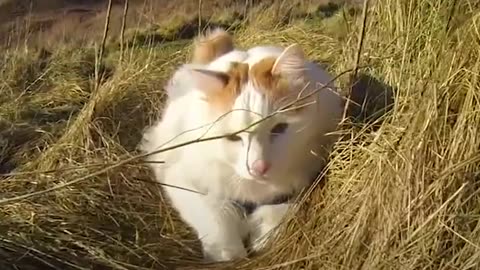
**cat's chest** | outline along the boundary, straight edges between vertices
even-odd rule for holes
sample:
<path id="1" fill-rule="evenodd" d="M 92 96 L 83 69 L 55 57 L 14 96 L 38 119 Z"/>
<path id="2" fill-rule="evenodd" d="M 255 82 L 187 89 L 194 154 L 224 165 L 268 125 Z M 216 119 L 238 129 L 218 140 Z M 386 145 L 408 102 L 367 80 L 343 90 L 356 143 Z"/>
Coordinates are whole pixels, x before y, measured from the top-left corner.
<path id="1" fill-rule="evenodd" d="M 299 183 L 303 182 L 299 180 L 300 175 L 284 175 L 280 178 L 271 179 L 270 182 L 261 182 L 241 178 L 230 168 L 221 163 L 211 162 L 209 166 L 208 172 L 203 169 L 198 168 L 195 173 L 191 170 L 198 167 L 194 166 L 190 167 L 191 173 L 197 177 L 191 178 L 191 184 L 196 190 L 221 198 L 243 201 L 244 200 L 255 202 L 269 200 L 274 197 L 281 196 L 294 192 L 298 187 L 295 183 Z M 295 178 L 298 181 L 287 181 Z"/>
<path id="2" fill-rule="evenodd" d="M 292 192 L 292 187 L 277 185 L 270 183 L 262 183 L 260 182 L 232 177 L 226 177 L 219 180 L 216 185 L 209 185 L 205 191 L 210 194 L 232 200 L 258 202 L 263 201 Z"/>
<path id="3" fill-rule="evenodd" d="M 258 202 L 265 201 L 269 200 L 275 197 L 283 195 L 291 191 L 287 188 L 282 188 L 274 185 L 264 184 L 259 183 L 247 180 L 245 180 L 243 184 L 234 189 L 228 190 L 225 195 L 230 199 L 244 201 Z"/>

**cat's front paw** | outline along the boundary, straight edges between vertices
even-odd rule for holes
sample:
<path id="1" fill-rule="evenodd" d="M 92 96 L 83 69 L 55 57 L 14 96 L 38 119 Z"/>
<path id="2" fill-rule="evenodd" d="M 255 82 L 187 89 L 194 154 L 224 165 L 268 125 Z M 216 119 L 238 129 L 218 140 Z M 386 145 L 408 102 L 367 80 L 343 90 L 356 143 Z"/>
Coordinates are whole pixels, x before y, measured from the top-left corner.
<path id="1" fill-rule="evenodd" d="M 220 262 L 225 261 L 229 261 L 246 257 L 247 253 L 243 243 L 235 245 L 227 245 L 229 246 L 218 244 L 203 244 L 203 250 L 204 256 L 207 261 Z"/>
<path id="2" fill-rule="evenodd" d="M 277 205 L 267 205 L 259 207 L 250 217 L 248 221 L 251 232 L 250 233 L 250 247 L 253 251 L 257 252 L 265 248 L 268 241 L 271 236 L 275 231 L 280 224 L 283 218 L 287 212 L 289 204 L 281 204 Z"/>

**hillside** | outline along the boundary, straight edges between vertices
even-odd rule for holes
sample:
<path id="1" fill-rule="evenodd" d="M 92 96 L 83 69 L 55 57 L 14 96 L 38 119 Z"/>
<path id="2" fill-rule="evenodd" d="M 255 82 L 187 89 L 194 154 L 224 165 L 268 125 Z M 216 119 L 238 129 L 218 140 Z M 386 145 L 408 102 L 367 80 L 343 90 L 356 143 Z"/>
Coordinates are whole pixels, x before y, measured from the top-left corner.
<path id="1" fill-rule="evenodd" d="M 109 0 L 3 0 L 0 4 L 0 45 L 15 46 L 26 42 L 30 45 L 50 48 L 67 44 L 71 46 L 81 44 L 101 41 L 103 34 L 107 9 Z M 126 29 L 163 29 L 166 33 L 161 31 L 162 39 L 165 34 L 167 39 L 175 39 L 171 32 L 186 24 L 198 24 L 198 15 L 204 19 L 203 26 L 213 23 L 229 25 L 238 20 L 243 20 L 249 9 L 268 7 L 279 1 L 271 0 L 262 1 L 228 0 L 219 1 L 215 0 L 190 1 L 184 0 L 176 1 L 162 0 L 131 0 L 127 2 Z M 283 9 L 288 10 L 301 16 L 307 11 L 314 12 L 317 7 L 336 8 L 345 0 L 321 0 L 297 1 L 290 3 L 285 2 L 279 5 Z M 109 35 L 110 39 L 118 39 L 121 31 L 126 3 L 122 0 L 113 0 L 110 14 Z M 353 3 L 357 0 L 346 0 Z"/>
<path id="2" fill-rule="evenodd" d="M 408 0 L 371 1 L 365 24 L 360 6 L 326 4 L 321 1 L 300 1 L 288 4 L 257 2 L 245 9 L 244 1 L 205 1 L 198 20 L 198 3 L 190 5 L 155 2 L 147 9 L 133 0 L 124 38 L 120 39 L 123 4 L 115 0 L 111 31 L 101 47 L 107 2 L 89 5 L 84 1 L 56 1 L 42 2 L 31 15 L 39 20 L 54 22 L 42 31 L 25 26 L 8 39 L 8 31 L 24 13 L 13 16 L 10 11 L 0 15 L 3 45 L 0 67 L 0 269 L 346 269 L 477 269 L 480 264 L 480 59 L 479 27 L 480 23 L 480 5 L 473 2 Z M 353 90 L 349 119 L 342 127 L 342 140 L 337 143 L 322 187 L 316 186 L 302 202 L 302 209 L 286 222 L 265 253 L 232 263 L 203 265 L 197 239 L 172 210 L 136 148 L 144 128 L 158 117 L 165 97 L 162 87 L 177 66 L 189 58 L 192 35 L 210 25 L 224 25 L 232 31 L 239 46 L 300 43 L 310 58 L 325 64 L 332 73 L 338 75 L 338 83 L 344 95 Z M 64 15 L 67 10 L 93 13 L 80 21 Z M 17 8 L 12 1 L 0 1 L 0 13 Z M 358 67 L 358 77 L 352 77 L 353 67 Z M 71 28 L 56 31 L 55 24 Z M 363 44 L 359 42 L 363 26 L 365 30 Z"/>
<path id="3" fill-rule="evenodd" d="M 0 5 L 0 40 L 3 45 L 13 46 L 26 42 L 30 45 L 49 47 L 65 44 L 73 44 L 93 42 L 100 42 L 103 32 L 108 4 L 108 0 L 95 1 L 91 0 L 4 0 Z M 178 1 L 158 0 L 154 1 L 144 0 L 129 0 L 126 24 L 128 28 L 132 27 L 149 28 L 163 22 L 169 23 L 171 17 L 188 17 L 198 9 L 198 4 L 191 1 Z M 110 37 L 118 37 L 121 30 L 124 7 L 124 1 L 116 0 L 112 2 L 109 29 Z M 205 2 L 204 8 L 210 12 L 211 8 L 222 9 L 228 6 L 235 6 L 235 2 L 241 2 L 232 0 L 222 2 L 209 0 Z"/>

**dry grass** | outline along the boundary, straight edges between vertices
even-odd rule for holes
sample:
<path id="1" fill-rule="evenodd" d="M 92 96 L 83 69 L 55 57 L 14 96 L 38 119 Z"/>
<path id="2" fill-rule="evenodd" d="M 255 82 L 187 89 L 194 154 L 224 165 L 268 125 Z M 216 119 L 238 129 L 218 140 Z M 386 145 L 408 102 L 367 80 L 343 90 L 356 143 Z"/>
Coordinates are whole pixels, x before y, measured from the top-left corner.
<path id="1" fill-rule="evenodd" d="M 156 118 L 161 110 L 163 95 L 161 87 L 177 64 L 185 60 L 188 54 L 188 42 L 130 43 L 121 62 L 118 47 L 114 43 L 107 45 L 103 63 L 96 63 L 95 48 L 60 48 L 50 52 L 19 49 L 3 53 L 1 61 L 0 108 L 0 178 L 0 267 L 5 269 L 169 269 L 180 267 L 234 269 L 478 269 L 480 262 L 480 82 L 480 6 L 473 1 L 386 0 L 374 2 L 369 11 L 360 63 L 366 78 L 354 88 L 357 102 L 367 85 L 369 93 L 384 90 L 386 84 L 395 89 L 393 110 L 376 120 L 375 129 L 363 120 L 377 108 L 372 103 L 365 111 L 353 110 L 360 120 L 344 125 L 345 139 L 339 142 L 333 155 L 324 189 L 314 189 L 295 217 L 286 223 L 265 254 L 231 264 L 200 267 L 197 241 L 162 197 L 160 186 L 151 182 L 152 175 L 141 161 L 121 162 L 137 154 L 135 149 L 144 127 Z M 284 10 L 273 8 L 269 10 L 257 9 L 250 18 L 265 19 L 261 25 L 254 19 L 237 28 L 236 37 L 241 47 L 262 43 L 287 44 L 298 41 L 311 58 L 327 62 L 332 72 L 339 73 L 354 66 L 362 17 L 342 11 L 327 19 L 321 19 L 316 15 L 308 19 L 294 19 L 287 23 L 266 17 Z M 105 79 L 95 92 L 95 68 L 105 75 Z M 61 186 L 55 190 L 21 199 L 17 197 Z M 349 80 L 344 75 L 338 83 L 347 90 Z M 109 170 L 99 174 L 98 170 L 108 166 Z"/>

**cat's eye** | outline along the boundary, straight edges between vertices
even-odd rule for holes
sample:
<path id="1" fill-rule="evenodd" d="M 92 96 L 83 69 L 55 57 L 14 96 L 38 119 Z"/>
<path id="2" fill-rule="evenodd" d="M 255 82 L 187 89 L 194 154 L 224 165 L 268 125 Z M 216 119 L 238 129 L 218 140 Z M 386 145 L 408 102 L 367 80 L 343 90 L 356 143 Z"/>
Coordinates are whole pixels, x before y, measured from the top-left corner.
<path id="1" fill-rule="evenodd" d="M 227 139 L 229 141 L 234 142 L 241 141 L 241 137 L 235 134 L 232 134 L 225 137 L 225 139 Z"/>
<path id="2" fill-rule="evenodd" d="M 278 135 L 283 133 L 287 130 L 288 126 L 288 123 L 277 123 L 271 130 L 271 134 L 274 135 Z"/>

